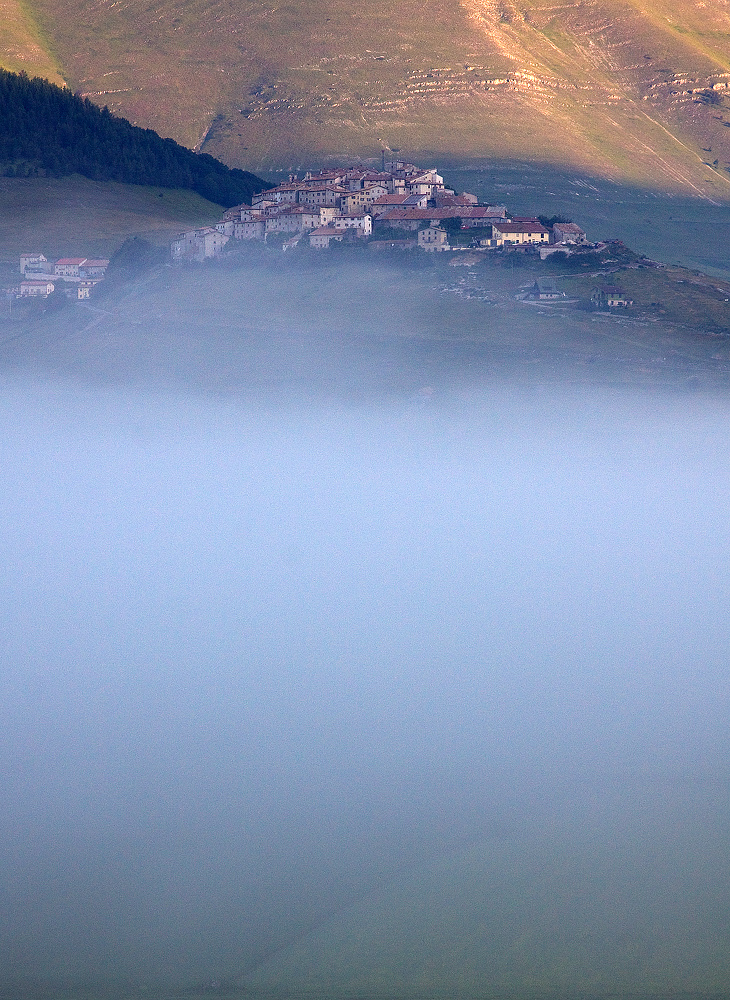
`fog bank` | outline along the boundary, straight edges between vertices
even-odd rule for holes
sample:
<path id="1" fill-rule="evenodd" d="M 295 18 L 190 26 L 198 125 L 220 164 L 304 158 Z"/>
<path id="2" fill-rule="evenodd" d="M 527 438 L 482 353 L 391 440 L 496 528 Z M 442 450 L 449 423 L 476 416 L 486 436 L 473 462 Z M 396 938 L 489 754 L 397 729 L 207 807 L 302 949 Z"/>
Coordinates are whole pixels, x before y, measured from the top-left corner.
<path id="1" fill-rule="evenodd" d="M 520 384 L 449 393 L 427 392 L 384 405 L 316 403 L 253 409 L 241 401 L 172 392 L 84 389 L 68 381 L 17 380 L 0 383 L 0 540 L 4 554 L 0 702 L 2 982 L 187 984 L 227 981 L 262 988 L 408 993 L 570 989 L 648 993 L 671 987 L 722 992 L 730 964 L 727 849 L 728 583 L 728 403 L 715 397 Z"/>

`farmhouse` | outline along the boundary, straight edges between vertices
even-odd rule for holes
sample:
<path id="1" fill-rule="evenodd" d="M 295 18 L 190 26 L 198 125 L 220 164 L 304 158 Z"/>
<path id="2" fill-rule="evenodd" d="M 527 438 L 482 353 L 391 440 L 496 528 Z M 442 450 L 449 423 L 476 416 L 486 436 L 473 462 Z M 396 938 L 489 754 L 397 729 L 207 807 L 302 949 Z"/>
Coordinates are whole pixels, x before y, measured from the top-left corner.
<path id="1" fill-rule="evenodd" d="M 84 263 L 79 266 L 79 277 L 84 279 L 91 278 L 95 278 L 103 277 L 110 263 L 109 259 L 86 259 Z"/>
<path id="2" fill-rule="evenodd" d="M 54 271 L 55 275 L 61 277 L 79 277 L 79 268 L 86 263 L 86 258 L 62 258 L 55 262 Z"/>
<path id="3" fill-rule="evenodd" d="M 558 223 L 553 224 L 552 228 L 553 234 L 553 242 L 556 244 L 576 244 L 583 245 L 587 242 L 585 232 L 576 224 L 571 222 L 567 223 Z"/>
<path id="4" fill-rule="evenodd" d="M 492 227 L 493 237 L 498 247 L 507 244 L 525 244 L 548 243 L 551 231 L 538 222 L 493 222 Z"/>
<path id="5" fill-rule="evenodd" d="M 34 271 L 38 269 L 38 265 L 48 265 L 47 258 L 42 253 L 34 252 L 29 253 L 22 253 L 20 256 L 20 270 L 21 274 L 25 275 L 27 270 Z M 52 272 L 52 264 L 51 266 L 51 274 Z"/>
<path id="6" fill-rule="evenodd" d="M 529 297 L 538 300 L 555 300 L 565 298 L 565 293 L 558 288 L 554 279 L 539 278 L 534 283 L 529 292 Z"/>
<path id="7" fill-rule="evenodd" d="M 592 297 L 592 301 L 598 305 L 604 305 L 610 308 L 627 308 L 633 304 L 633 300 L 629 299 L 621 289 L 612 285 L 607 285 L 595 291 Z"/>
<path id="8" fill-rule="evenodd" d="M 427 251 L 443 251 L 451 249 L 448 243 L 448 234 L 444 229 L 434 226 L 430 226 L 418 232 L 418 247 Z"/>
<path id="9" fill-rule="evenodd" d="M 55 283 L 49 280 L 27 279 L 20 283 L 20 298 L 33 297 L 40 297 L 47 298 L 55 289 Z"/>

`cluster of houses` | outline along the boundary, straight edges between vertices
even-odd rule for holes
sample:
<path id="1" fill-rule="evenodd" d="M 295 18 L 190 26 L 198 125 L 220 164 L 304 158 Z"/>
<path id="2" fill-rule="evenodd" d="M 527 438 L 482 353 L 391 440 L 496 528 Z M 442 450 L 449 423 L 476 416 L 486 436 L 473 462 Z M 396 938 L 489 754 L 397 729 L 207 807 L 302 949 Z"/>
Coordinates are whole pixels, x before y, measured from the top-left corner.
<path id="1" fill-rule="evenodd" d="M 93 258 L 67 257 L 53 261 L 48 260 L 43 253 L 24 253 L 20 255 L 20 270 L 22 277 L 19 286 L 7 290 L 9 295 L 20 298 L 47 298 L 61 284 L 68 297 L 80 300 L 88 299 L 94 286 L 102 281 L 109 264 L 109 259 Z"/>
<path id="2" fill-rule="evenodd" d="M 292 173 L 287 182 L 255 194 L 250 205 L 241 205 L 227 210 L 219 224 L 181 234 L 171 245 L 171 254 L 174 261 L 200 261 L 217 256 L 231 239 L 265 241 L 270 234 L 284 234 L 284 250 L 306 238 L 312 248 L 327 249 L 333 242 L 367 237 L 370 246 L 397 246 L 435 252 L 452 250 L 448 234 L 454 228 L 479 230 L 477 244 L 485 249 L 507 246 L 522 249 L 537 246 L 542 255 L 587 242 L 585 233 L 574 223 L 556 223 L 548 229 L 537 218 L 509 215 L 505 206 L 480 204 L 476 196 L 448 188 L 435 168 L 425 170 L 401 160 L 383 161 L 381 171 L 352 166 L 306 173 L 300 178 Z"/>

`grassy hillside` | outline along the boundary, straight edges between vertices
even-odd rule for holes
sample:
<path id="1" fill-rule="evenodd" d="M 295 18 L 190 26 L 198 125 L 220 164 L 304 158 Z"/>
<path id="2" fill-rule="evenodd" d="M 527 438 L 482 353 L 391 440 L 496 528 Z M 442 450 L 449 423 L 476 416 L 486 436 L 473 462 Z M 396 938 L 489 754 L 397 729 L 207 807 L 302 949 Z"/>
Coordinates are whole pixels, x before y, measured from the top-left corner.
<path id="1" fill-rule="evenodd" d="M 29 76 L 41 76 L 61 86 L 65 82 L 59 68 L 57 61 L 49 49 L 48 44 L 24 0 L 0 0 L 0 67 L 15 72 L 25 71 Z"/>
<path id="2" fill-rule="evenodd" d="M 0 213 L 3 223 L 0 233 L 0 262 L 9 262 L 13 269 L 17 269 L 17 255 L 24 250 L 42 250 L 48 255 L 76 254 L 109 256 L 127 236 L 139 234 L 154 243 L 165 243 L 182 229 L 210 223 L 220 218 L 220 207 L 204 200 L 194 192 L 90 181 L 79 176 L 58 179 L 46 178 L 15 179 L 0 178 Z"/>
<path id="3" fill-rule="evenodd" d="M 458 154 L 465 158 L 500 157 L 572 165 L 592 173 L 717 198 L 730 197 L 730 107 L 725 96 L 730 78 L 730 14 L 721 1 L 602 0 L 556 6 L 549 0 L 434 0 L 425 18 L 422 6 L 410 0 L 395 5 L 369 0 L 354 6 L 341 0 L 325 0 L 314 8 L 296 1 L 282 6 L 261 0 L 159 0 L 100 5 L 94 0 L 30 0 L 36 17 L 53 44 L 69 82 L 100 103 L 191 146 L 200 146 L 231 164 L 257 170 L 293 166 L 333 156 L 376 156 L 381 140 L 415 158 Z"/>

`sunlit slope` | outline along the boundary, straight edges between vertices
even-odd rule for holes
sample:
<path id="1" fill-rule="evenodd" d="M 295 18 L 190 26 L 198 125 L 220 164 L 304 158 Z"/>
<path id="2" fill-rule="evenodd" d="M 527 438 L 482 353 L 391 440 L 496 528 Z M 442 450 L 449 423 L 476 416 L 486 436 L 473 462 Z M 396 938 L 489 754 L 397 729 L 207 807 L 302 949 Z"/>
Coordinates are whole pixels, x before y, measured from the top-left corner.
<path id="1" fill-rule="evenodd" d="M 71 85 L 139 124 L 148 125 L 189 145 L 199 145 L 229 163 L 262 171 L 342 155 L 377 155 L 381 141 L 412 156 L 523 158 L 572 165 L 611 177 L 720 196 L 730 195 L 730 103 L 725 95 L 730 78 L 730 9 L 725 1 L 601 0 L 554 5 L 553 0 L 435 0 L 426 8 L 412 0 L 393 4 L 372 0 L 353 5 L 342 0 L 325 0 L 314 6 L 295 0 L 283 5 L 249 0 L 136 0 L 123 4 L 90 0 L 31 0 L 33 9 L 55 48 Z"/>
<path id="2" fill-rule="evenodd" d="M 64 81 L 55 58 L 51 53 L 39 30 L 38 26 L 23 0 L 0 0 L 0 67 L 15 72 L 25 71 L 29 76 L 41 76 L 59 85 L 63 85 Z"/>
<path id="3" fill-rule="evenodd" d="M 313 996 L 461 997 L 598 996 L 729 995 L 730 969 L 727 844 L 719 819 L 700 806 L 698 818 L 684 805 L 662 817 L 653 806 L 627 817 L 624 802 L 616 802 L 618 815 L 610 825 L 586 830 L 583 817 L 572 831 L 561 825 L 539 835 L 484 843 L 416 873 L 344 913 L 269 960 L 242 981 L 251 988 L 290 990 Z"/>

